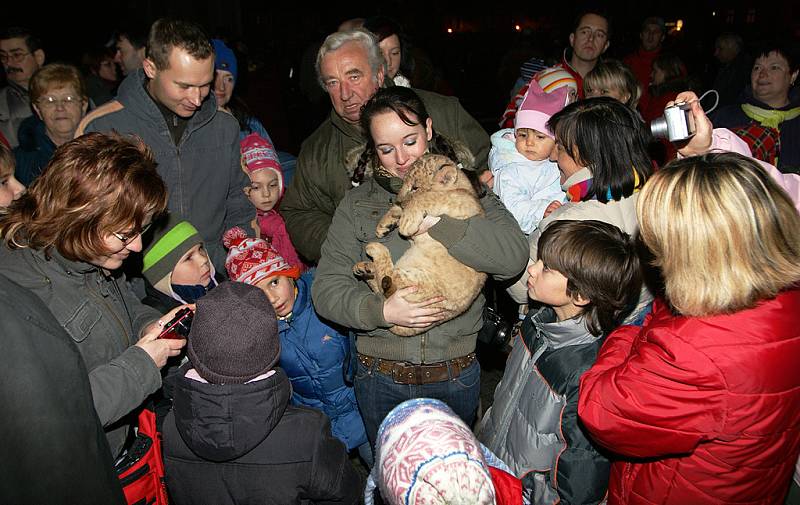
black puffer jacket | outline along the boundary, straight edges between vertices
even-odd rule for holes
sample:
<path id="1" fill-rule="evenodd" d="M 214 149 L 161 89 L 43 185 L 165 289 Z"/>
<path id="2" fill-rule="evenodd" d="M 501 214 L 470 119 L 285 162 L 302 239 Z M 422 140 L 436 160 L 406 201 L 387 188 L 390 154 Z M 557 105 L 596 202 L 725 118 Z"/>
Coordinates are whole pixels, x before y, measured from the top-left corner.
<path id="1" fill-rule="evenodd" d="M 252 383 L 221 385 L 204 383 L 184 377 L 192 366 L 188 363 L 167 380 L 174 386 L 174 406 L 164 421 L 163 438 L 167 485 L 175 504 L 220 505 L 240 503 L 257 504 L 341 504 L 357 503 L 363 487 L 358 476 L 348 460 L 344 445 L 331 435 L 328 418 L 320 412 L 312 409 L 288 406 L 291 391 L 288 379 L 283 370 L 276 368 L 272 376 Z"/>

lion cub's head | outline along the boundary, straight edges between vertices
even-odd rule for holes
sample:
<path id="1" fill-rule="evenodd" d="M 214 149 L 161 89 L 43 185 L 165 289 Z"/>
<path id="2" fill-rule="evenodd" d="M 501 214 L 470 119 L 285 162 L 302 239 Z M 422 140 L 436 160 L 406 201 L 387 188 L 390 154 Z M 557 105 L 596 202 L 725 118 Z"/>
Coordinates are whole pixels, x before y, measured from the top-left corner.
<path id="1" fill-rule="evenodd" d="M 464 189 L 474 192 L 472 185 L 466 176 L 451 159 L 443 155 L 431 154 L 425 154 L 416 161 L 406 175 L 402 186 L 397 195 L 396 202 L 401 203 L 421 192 L 434 191 L 448 191 L 458 189 Z"/>

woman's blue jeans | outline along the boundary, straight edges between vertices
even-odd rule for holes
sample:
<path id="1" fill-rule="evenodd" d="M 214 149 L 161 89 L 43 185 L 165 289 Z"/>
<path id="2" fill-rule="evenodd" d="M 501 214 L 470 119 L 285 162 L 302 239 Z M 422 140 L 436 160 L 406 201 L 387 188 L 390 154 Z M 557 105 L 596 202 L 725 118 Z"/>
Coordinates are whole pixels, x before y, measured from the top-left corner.
<path id="1" fill-rule="evenodd" d="M 461 372 L 458 377 L 435 383 L 419 385 L 400 384 L 395 382 L 392 377 L 376 371 L 377 359 L 369 369 L 359 362 L 354 380 L 354 386 L 356 397 L 370 444 L 374 447 L 378 429 L 382 421 L 393 408 L 404 401 L 416 398 L 431 398 L 438 399 L 448 404 L 463 421 L 471 428 L 475 420 L 480 396 L 480 366 L 477 360 Z"/>

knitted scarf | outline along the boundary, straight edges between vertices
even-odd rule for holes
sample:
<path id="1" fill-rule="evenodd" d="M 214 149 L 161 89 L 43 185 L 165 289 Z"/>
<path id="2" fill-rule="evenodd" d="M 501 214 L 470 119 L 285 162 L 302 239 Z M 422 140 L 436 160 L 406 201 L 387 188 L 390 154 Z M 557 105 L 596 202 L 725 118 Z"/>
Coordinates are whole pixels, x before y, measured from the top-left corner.
<path id="1" fill-rule="evenodd" d="M 750 118 L 756 121 L 763 126 L 778 129 L 780 129 L 779 125 L 783 122 L 793 119 L 800 116 L 800 107 L 795 107 L 790 109 L 784 110 L 765 109 L 751 104 L 742 104 L 741 107 L 743 112 Z"/>
<path id="2" fill-rule="evenodd" d="M 587 169 L 581 169 L 583 170 L 574 176 L 576 176 L 585 170 L 584 177 L 579 177 L 579 181 L 572 184 L 568 187 L 564 189 L 569 202 L 575 203 L 587 200 L 587 196 L 591 191 L 593 183 L 593 177 L 584 178 L 586 174 L 591 174 Z M 634 169 L 634 193 L 638 192 L 641 188 L 642 184 L 638 171 Z M 615 200 L 612 196 L 610 187 L 606 195 L 606 200 L 609 201 Z"/>

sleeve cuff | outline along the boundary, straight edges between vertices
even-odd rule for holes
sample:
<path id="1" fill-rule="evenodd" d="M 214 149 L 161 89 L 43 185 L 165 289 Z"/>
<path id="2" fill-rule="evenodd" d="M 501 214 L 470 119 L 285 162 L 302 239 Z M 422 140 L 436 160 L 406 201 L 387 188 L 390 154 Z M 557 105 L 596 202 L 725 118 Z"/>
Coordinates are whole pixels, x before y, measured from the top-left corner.
<path id="1" fill-rule="evenodd" d="M 161 376 L 160 371 L 153 360 L 147 352 L 140 347 L 134 345 L 126 349 L 119 358 L 119 361 L 122 366 L 130 370 L 139 377 L 139 383 L 143 389 L 146 395 L 153 394 L 161 385 Z"/>
<path id="2" fill-rule="evenodd" d="M 369 330 L 380 327 L 387 328 L 393 326 L 385 320 L 383 316 L 383 305 L 385 300 L 382 295 L 372 293 L 363 299 L 359 306 L 359 317 L 365 329 Z"/>
<path id="3" fill-rule="evenodd" d="M 439 222 L 433 226 L 428 231 L 429 235 L 448 249 L 463 239 L 466 233 L 468 222 L 467 220 L 456 219 L 446 215 L 442 215 Z"/>

